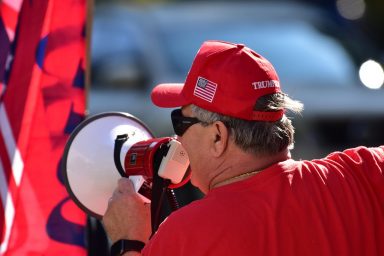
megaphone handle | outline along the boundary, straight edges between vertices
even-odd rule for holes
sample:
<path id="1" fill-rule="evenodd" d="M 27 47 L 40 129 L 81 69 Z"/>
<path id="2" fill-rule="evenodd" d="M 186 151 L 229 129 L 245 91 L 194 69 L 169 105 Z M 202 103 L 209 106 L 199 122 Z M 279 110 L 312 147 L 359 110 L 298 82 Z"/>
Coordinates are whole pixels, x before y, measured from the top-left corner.
<path id="1" fill-rule="evenodd" d="M 153 190 L 152 193 L 157 195 L 154 199 L 154 195 L 151 197 L 155 200 L 152 200 L 151 209 L 151 213 L 152 221 L 151 219 L 152 227 L 152 235 L 156 232 L 162 220 L 161 212 L 163 204 L 164 197 L 167 191 L 167 188 L 170 182 L 169 180 L 165 180 L 158 176 L 155 178 L 157 178 L 154 184 Z"/>
<path id="2" fill-rule="evenodd" d="M 122 177 L 127 177 L 127 176 L 124 169 L 121 164 L 120 156 L 121 152 L 121 149 L 123 145 L 127 140 L 128 138 L 128 134 L 123 134 L 121 135 L 117 135 L 116 140 L 115 138 L 114 155 L 114 162 L 117 170 Z"/>

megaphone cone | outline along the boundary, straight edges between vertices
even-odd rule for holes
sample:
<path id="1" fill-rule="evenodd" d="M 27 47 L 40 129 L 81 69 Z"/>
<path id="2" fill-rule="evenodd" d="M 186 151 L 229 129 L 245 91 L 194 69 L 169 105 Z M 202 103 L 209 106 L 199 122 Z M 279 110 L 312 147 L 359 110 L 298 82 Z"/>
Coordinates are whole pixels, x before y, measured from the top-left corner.
<path id="1" fill-rule="evenodd" d="M 91 117 L 82 122 L 72 133 L 66 145 L 63 156 L 62 163 L 63 174 L 67 190 L 71 197 L 78 206 L 89 215 L 100 219 L 104 214 L 107 208 L 108 200 L 116 187 L 118 179 L 122 177 L 117 170 L 115 165 L 114 156 L 115 140 L 118 135 L 127 134 L 128 138 L 121 149 L 120 160 L 123 164 L 125 156 L 131 146 L 135 143 L 153 138 L 151 131 L 137 118 L 127 113 L 119 112 L 105 112 Z"/>

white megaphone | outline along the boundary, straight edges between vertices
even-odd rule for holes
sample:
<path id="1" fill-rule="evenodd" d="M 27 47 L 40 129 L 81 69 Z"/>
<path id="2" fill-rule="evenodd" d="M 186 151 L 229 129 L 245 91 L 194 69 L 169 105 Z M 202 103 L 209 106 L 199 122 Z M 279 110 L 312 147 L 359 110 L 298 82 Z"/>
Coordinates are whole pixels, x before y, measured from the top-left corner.
<path id="1" fill-rule="evenodd" d="M 162 178 L 170 181 L 169 188 L 175 188 L 184 185 L 189 179 L 189 158 L 180 143 L 171 137 L 155 138 L 145 124 L 135 117 L 127 113 L 119 112 L 106 112 L 89 117 L 77 126 L 70 136 L 65 148 L 62 161 L 62 169 L 66 188 L 72 199 L 84 212 L 99 219 L 104 215 L 108 205 L 108 201 L 117 185 L 117 181 L 123 176 L 128 177 L 133 181 L 136 190 L 142 195 L 144 199 L 150 201 L 151 197 L 153 178 L 155 172 Z"/>

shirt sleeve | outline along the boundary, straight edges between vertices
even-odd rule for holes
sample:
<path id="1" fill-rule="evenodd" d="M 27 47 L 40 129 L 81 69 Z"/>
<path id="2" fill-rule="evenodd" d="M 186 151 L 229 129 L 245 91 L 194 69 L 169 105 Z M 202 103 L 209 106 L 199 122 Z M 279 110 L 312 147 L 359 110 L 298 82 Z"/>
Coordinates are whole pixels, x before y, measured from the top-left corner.
<path id="1" fill-rule="evenodd" d="M 377 193 L 384 197 L 384 190 L 382 185 L 384 178 L 384 146 L 372 148 L 360 147 L 346 150 L 343 152 L 338 152 L 331 154 L 324 160 L 330 164 L 336 164 L 344 170 L 344 172 L 348 172 L 348 174 L 354 177 L 358 180 L 360 180 L 361 184 L 364 184 Z"/>
<path id="2" fill-rule="evenodd" d="M 338 152 L 330 154 L 327 159 L 331 161 L 335 161 L 341 164 L 346 167 L 351 167 L 352 169 L 356 169 L 360 171 L 367 172 L 371 171 L 376 172 L 383 173 L 384 167 L 384 146 L 375 148 L 360 147 L 346 150 L 342 153 Z"/>

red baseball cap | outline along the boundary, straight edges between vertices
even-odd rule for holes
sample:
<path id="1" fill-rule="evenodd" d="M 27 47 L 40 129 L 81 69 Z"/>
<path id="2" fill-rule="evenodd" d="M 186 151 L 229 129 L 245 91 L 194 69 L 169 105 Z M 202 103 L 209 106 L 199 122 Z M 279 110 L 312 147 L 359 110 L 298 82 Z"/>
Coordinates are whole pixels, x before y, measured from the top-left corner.
<path id="1" fill-rule="evenodd" d="M 180 83 L 174 83 L 160 84 L 155 87 L 151 94 L 152 101 L 156 106 L 169 108 L 173 108 L 193 104 L 209 111 L 218 113 L 229 116 L 247 120 L 268 121 L 277 121 L 283 116 L 284 110 L 274 112 L 254 111 L 254 107 L 258 98 L 264 95 L 281 92 L 278 75 L 270 62 L 259 54 L 242 44 L 236 44 L 228 42 L 218 41 L 206 41 L 201 46 L 193 62 L 184 84 Z"/>

